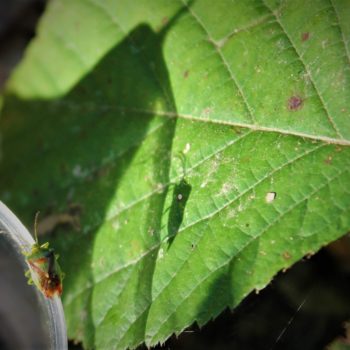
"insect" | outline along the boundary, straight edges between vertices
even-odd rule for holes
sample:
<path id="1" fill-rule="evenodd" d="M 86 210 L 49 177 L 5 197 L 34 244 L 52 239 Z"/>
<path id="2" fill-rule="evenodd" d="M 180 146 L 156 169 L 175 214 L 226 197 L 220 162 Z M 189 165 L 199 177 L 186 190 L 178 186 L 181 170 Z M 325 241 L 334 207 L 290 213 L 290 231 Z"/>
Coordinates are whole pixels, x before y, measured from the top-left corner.
<path id="1" fill-rule="evenodd" d="M 35 284 L 40 291 L 48 298 L 52 298 L 57 295 L 59 297 L 62 293 L 62 280 L 64 276 L 57 261 L 58 260 L 58 256 L 51 247 L 50 249 L 48 241 L 40 246 L 37 234 L 37 221 L 39 212 L 37 212 L 35 218 L 34 228 L 35 242 L 30 251 L 24 253 L 29 270 L 25 274 L 28 279 L 28 284 Z"/>

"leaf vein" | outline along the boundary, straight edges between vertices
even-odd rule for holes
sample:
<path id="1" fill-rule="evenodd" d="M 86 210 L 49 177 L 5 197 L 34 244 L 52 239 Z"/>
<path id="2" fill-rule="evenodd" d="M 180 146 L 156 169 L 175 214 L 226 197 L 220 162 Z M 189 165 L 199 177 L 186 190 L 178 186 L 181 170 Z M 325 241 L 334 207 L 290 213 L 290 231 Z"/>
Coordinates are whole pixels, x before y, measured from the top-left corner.
<path id="1" fill-rule="evenodd" d="M 218 213 L 226 207 L 234 202 L 250 191 L 253 188 L 277 172 L 289 165 L 318 150 L 325 146 L 321 144 L 314 148 L 288 161 L 275 169 L 259 180 L 240 194 L 232 200 L 230 201 L 224 206 L 219 209 L 219 208 L 213 213 L 205 217 L 186 226 L 179 230 L 177 234 L 179 234 L 199 222 L 210 218 Z M 171 283 L 176 276 L 175 273 L 168 282 L 163 287 L 153 299 L 152 302 L 153 303 L 157 300 L 162 293 Z M 145 256 L 147 256 L 149 252 L 153 251 L 159 247 L 162 243 L 176 235 L 171 235 L 161 242 L 158 243 L 152 247 L 150 251 L 146 251 L 140 258 L 141 261 Z M 181 270 L 189 259 L 185 259 L 179 267 L 177 272 Z M 120 271 L 120 268 L 118 271 L 114 271 L 107 276 L 106 275 L 103 279 L 107 278 Z M 204 235 L 201 236 L 197 244 L 200 242 Z M 143 309 L 142 313 L 145 311 Z"/>
<path id="2" fill-rule="evenodd" d="M 255 119 L 253 114 L 253 110 L 249 104 L 246 97 L 243 92 L 242 88 L 239 83 L 228 63 L 219 46 L 217 46 L 214 40 L 209 33 L 202 22 L 199 18 L 189 6 L 183 1 L 185 0 L 180 0 L 186 7 L 188 11 L 207 36 L 210 43 L 212 44 L 220 59 L 223 63 L 223 65 L 228 73 L 234 85 L 237 89 L 252 122 L 255 124 Z"/>
<path id="3" fill-rule="evenodd" d="M 223 267 L 231 263 L 235 257 L 239 254 L 257 239 L 261 237 L 267 230 L 275 224 L 282 218 L 289 213 L 304 201 L 306 200 L 328 185 L 333 181 L 348 171 L 349 170 L 345 170 L 340 172 L 336 175 L 331 178 L 327 178 L 328 181 L 317 188 L 307 196 L 303 197 L 303 198 L 292 205 L 286 211 L 281 214 L 259 233 L 255 236 L 249 241 L 234 255 L 230 257 L 230 259 L 214 269 L 190 290 L 189 292 L 181 301 L 176 307 L 163 321 L 160 325 L 158 329 L 163 325 L 176 313 L 178 309 L 184 302 L 188 300 L 198 287 L 202 284 L 214 273 Z M 149 339 L 151 344 L 157 333 L 156 333 Z"/>
<path id="4" fill-rule="evenodd" d="M 276 21 L 284 34 L 292 46 L 293 49 L 303 66 L 310 79 L 310 81 L 316 92 L 319 100 L 330 124 L 331 126 L 339 137 L 339 138 L 343 139 L 344 138 L 340 132 L 334 120 L 330 114 L 327 107 L 326 103 L 321 94 L 315 82 L 310 70 L 308 66 L 304 61 L 302 57 L 295 44 L 282 23 L 279 17 L 269 6 L 266 2 L 265 0 L 261 0 L 264 5 L 271 13 L 275 17 Z"/>
<path id="5" fill-rule="evenodd" d="M 128 263 L 121 266 L 104 276 L 93 284 L 85 286 L 85 287 L 73 295 L 65 304 L 68 305 L 78 296 L 87 290 L 93 288 L 95 284 L 97 284 L 101 282 L 105 279 L 109 277 L 123 269 L 127 268 L 131 265 L 135 264 L 148 254 L 152 252 L 160 246 L 159 242 L 157 244 L 151 247 L 144 253 Z M 248 135 L 252 132 L 250 131 L 231 141 L 209 154 L 191 167 L 187 169 L 187 174 L 189 174 L 199 166 L 219 153 L 223 151 Z M 106 220 L 111 220 L 125 211 L 128 210 L 139 203 L 157 193 L 158 189 L 148 193 L 142 197 L 138 200 L 131 203 L 120 210 L 107 217 Z M 164 184 L 164 186 L 168 186 L 174 181 L 180 178 L 180 176 L 172 178 L 168 183 Z M 95 226 L 98 227 L 103 223 L 100 223 Z"/>
<path id="6" fill-rule="evenodd" d="M 337 26 L 339 30 L 341 37 L 342 44 L 343 44 L 346 56 L 349 63 L 350 65 L 350 50 L 347 44 L 347 41 L 346 41 L 343 29 L 340 23 L 340 19 L 338 11 L 334 3 L 334 0 L 329 0 L 336 17 L 337 21 Z"/>
<path id="7" fill-rule="evenodd" d="M 109 105 L 105 105 L 101 105 L 96 108 L 96 110 L 100 109 L 105 110 L 117 110 L 125 112 L 136 112 L 148 115 L 154 115 L 171 118 L 176 117 L 193 121 L 204 122 L 221 125 L 226 125 L 240 127 L 249 129 L 253 131 L 273 132 L 278 133 L 285 135 L 295 136 L 324 142 L 334 144 L 350 146 L 350 140 L 342 138 L 334 138 L 326 136 L 316 135 L 301 132 L 292 130 L 270 127 L 254 124 L 238 122 L 234 121 L 230 121 L 226 119 L 211 119 L 200 116 L 182 113 L 176 113 L 172 111 L 153 110 L 130 107 Z M 320 108 L 323 110 L 322 104 Z M 317 97 L 317 91 L 316 94 Z"/>

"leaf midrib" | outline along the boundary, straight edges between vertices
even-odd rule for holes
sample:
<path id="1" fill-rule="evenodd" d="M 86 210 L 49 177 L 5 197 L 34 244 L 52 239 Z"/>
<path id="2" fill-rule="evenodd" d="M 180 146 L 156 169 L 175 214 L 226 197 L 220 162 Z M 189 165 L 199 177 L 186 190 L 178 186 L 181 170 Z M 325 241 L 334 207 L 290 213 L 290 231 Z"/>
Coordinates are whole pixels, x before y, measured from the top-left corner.
<path id="1" fill-rule="evenodd" d="M 110 104 L 95 105 L 95 111 L 120 111 L 125 113 L 128 112 L 134 113 L 136 112 L 141 114 L 172 118 L 177 118 L 200 122 L 220 125 L 224 125 L 248 129 L 252 131 L 270 132 L 290 136 L 294 136 L 321 142 L 342 146 L 350 146 L 350 140 L 335 138 L 319 135 L 314 135 L 297 131 L 271 127 L 254 124 L 232 121 L 225 119 L 218 119 L 217 117 L 214 119 L 205 118 L 201 116 L 191 115 L 193 114 L 178 113 L 173 111 L 169 111 L 144 109 L 134 107 L 122 106 L 118 106 Z M 59 105 L 64 106 L 78 108 L 84 108 L 84 104 L 75 105 L 71 102 L 66 102 L 62 101 Z"/>

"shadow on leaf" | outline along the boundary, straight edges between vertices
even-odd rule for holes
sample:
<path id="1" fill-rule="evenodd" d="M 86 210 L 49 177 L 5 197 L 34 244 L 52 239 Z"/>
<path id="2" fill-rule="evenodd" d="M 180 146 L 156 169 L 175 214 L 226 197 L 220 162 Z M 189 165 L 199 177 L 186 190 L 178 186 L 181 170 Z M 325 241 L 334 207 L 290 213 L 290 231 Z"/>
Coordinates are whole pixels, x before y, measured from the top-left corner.
<path id="1" fill-rule="evenodd" d="M 54 236 L 49 238 L 60 255 L 60 262 L 66 274 L 63 297 L 70 338 L 83 342 L 86 348 L 101 348 L 133 346 L 143 341 L 149 307 L 151 302 L 152 279 L 159 246 L 159 233 L 169 177 L 170 158 L 176 118 L 157 117 L 158 108 L 167 110 L 176 116 L 176 111 L 167 70 L 163 57 L 162 46 L 168 30 L 181 15 L 180 10 L 157 34 L 147 25 L 140 25 L 128 34 L 126 38 L 103 57 L 93 69 L 66 95 L 54 100 L 23 100 L 13 95 L 6 95 L 1 125 L 3 140 L 3 158 L 0 171 L 0 196 L 29 227 L 36 211 L 40 209 L 44 213 L 66 212 L 72 204 L 81 207 L 81 232 L 76 232 L 68 227 L 58 227 Z M 177 229 L 183 218 L 184 202 L 172 210 L 174 222 L 172 229 Z M 190 189 L 184 181 L 178 189 Z"/>

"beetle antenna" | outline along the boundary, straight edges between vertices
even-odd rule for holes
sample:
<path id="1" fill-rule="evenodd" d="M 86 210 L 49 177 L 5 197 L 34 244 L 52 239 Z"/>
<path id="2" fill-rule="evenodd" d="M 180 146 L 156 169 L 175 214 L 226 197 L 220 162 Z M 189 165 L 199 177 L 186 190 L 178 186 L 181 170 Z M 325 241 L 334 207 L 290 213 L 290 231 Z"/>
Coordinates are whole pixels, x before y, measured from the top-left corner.
<path id="1" fill-rule="evenodd" d="M 34 235 L 36 243 L 38 244 L 37 226 L 38 218 L 38 217 L 40 213 L 40 211 L 37 211 L 35 215 L 34 228 Z"/>

